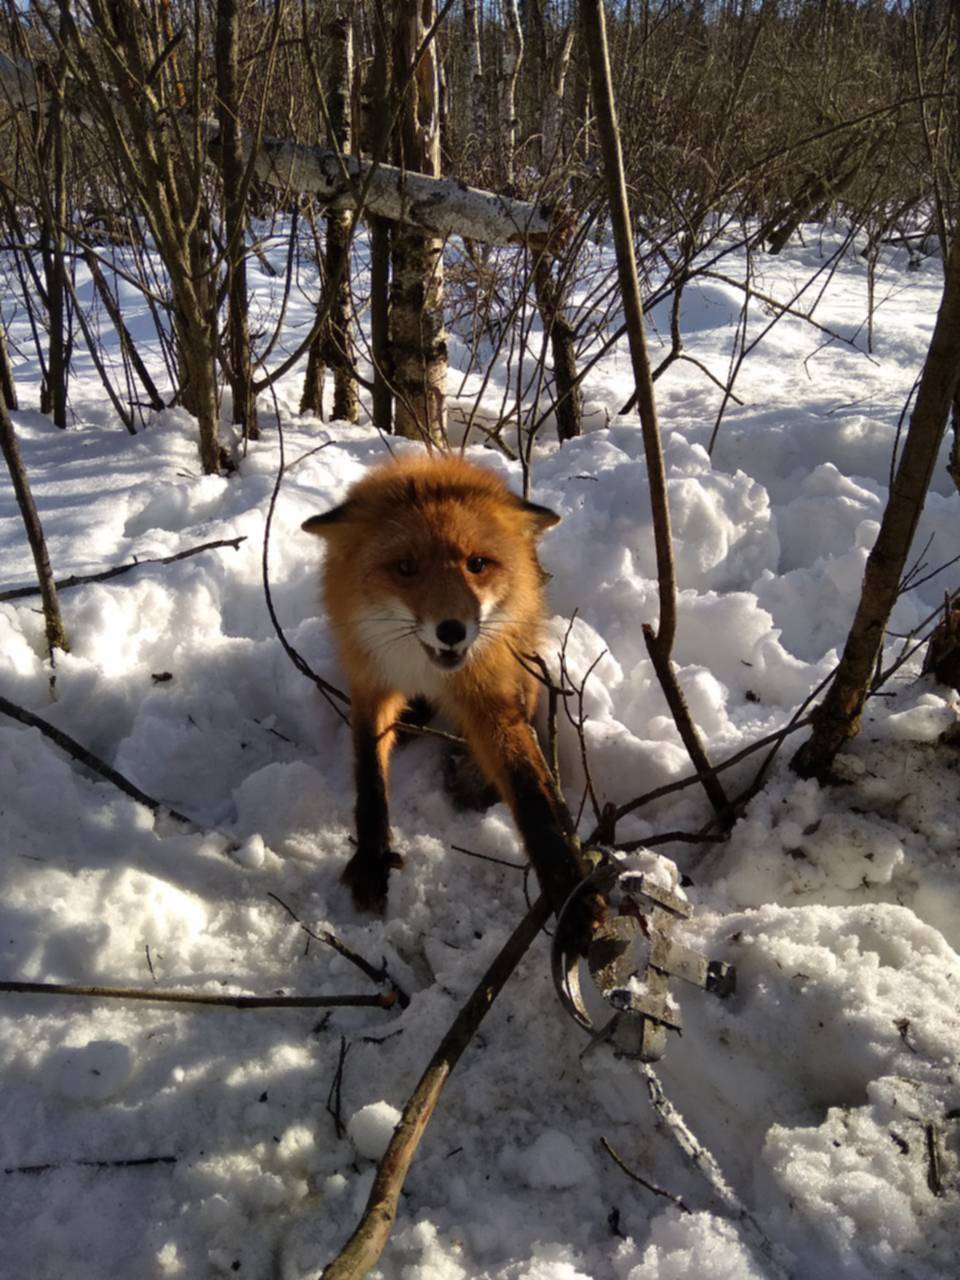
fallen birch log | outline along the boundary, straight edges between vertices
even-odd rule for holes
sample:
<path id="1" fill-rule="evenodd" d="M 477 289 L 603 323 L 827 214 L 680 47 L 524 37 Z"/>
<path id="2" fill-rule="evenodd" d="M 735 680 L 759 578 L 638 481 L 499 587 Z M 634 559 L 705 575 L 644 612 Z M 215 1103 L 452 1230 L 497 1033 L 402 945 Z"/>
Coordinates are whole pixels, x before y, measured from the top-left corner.
<path id="1" fill-rule="evenodd" d="M 559 247 L 570 228 L 548 205 L 509 198 L 468 186 L 454 178 L 435 178 L 343 154 L 327 148 L 265 137 L 253 158 L 254 174 L 263 182 L 289 191 L 316 194 L 329 209 L 355 209 L 359 190 L 365 190 L 364 209 L 370 214 L 412 224 L 439 236 L 457 235 L 487 243 L 518 243 L 534 248 Z M 31 64 L 0 54 L 0 99 L 16 110 L 36 110 L 42 106 L 43 92 Z M 208 153 L 215 150 L 220 127 L 212 118 L 202 124 Z M 73 114 L 91 124 L 97 123 L 87 100 L 84 106 L 72 105 Z M 254 139 L 248 134 L 240 138 L 245 162 L 251 161 Z"/>

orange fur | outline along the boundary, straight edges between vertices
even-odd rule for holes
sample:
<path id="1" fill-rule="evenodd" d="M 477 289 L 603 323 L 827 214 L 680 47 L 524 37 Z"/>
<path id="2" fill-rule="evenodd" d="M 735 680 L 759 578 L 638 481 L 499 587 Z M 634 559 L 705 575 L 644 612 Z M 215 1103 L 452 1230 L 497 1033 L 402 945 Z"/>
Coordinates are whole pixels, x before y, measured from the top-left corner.
<path id="1" fill-rule="evenodd" d="M 515 657 L 537 650 L 544 618 L 543 577 L 536 554 L 536 538 L 559 517 L 512 494 L 498 475 L 457 458 L 416 456 L 375 468 L 354 485 L 340 508 L 304 522 L 304 529 L 324 538 L 327 548 L 322 591 L 350 688 L 357 782 L 358 848 L 344 875 L 360 905 L 383 905 L 389 869 L 399 861 L 389 848 L 386 783 L 396 721 L 407 699 L 423 694 L 459 725 L 479 766 L 510 806 L 542 883 L 558 907 L 583 872 L 568 835 L 566 815 L 550 780 L 530 722 L 537 702 L 539 685 Z"/>

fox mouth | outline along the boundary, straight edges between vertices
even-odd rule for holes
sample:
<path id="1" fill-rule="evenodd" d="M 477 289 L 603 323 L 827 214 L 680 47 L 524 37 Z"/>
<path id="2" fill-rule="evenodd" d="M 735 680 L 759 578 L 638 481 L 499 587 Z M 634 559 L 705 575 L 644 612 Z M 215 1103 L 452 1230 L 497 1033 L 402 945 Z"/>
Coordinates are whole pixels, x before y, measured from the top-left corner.
<path id="1" fill-rule="evenodd" d="M 422 647 L 432 663 L 445 671 L 454 671 L 463 665 L 467 656 L 467 650 L 459 651 L 449 649 L 439 650 L 420 641 Z"/>

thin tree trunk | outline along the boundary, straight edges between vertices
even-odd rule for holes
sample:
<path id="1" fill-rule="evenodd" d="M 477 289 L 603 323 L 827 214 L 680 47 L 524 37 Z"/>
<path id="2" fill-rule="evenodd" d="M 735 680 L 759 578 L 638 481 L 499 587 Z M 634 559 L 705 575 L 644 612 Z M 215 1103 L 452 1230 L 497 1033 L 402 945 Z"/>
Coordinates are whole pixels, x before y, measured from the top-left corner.
<path id="1" fill-rule="evenodd" d="M 158 127 L 143 87 L 154 78 L 155 53 L 150 47 L 140 8 L 119 4 L 93 7 L 90 24 L 77 25 L 66 5 L 61 6 L 64 37 L 72 54 L 83 99 L 112 142 L 126 182 L 140 205 L 167 270 L 173 302 L 173 322 L 179 369 L 179 400 L 198 420 L 200 461 L 206 474 L 218 474 L 221 463 L 217 377 L 217 302 L 202 179 L 204 160 L 200 133 L 193 134 L 188 117 L 181 128 Z M 104 78 L 101 54 L 108 54 L 111 71 L 109 82 Z M 11 64 L 0 57 L 0 80 L 9 74 Z M 162 80 L 173 73 L 168 59 L 158 72 Z M 24 96 L 23 80 L 17 75 L 15 82 Z"/>
<path id="2" fill-rule="evenodd" d="M 372 400 L 373 425 L 385 435 L 393 431 L 393 395 L 390 368 L 390 329 L 389 312 L 391 241 L 391 223 L 385 218 L 371 217 L 369 221 L 371 264 L 371 345 L 374 368 Z"/>
<path id="3" fill-rule="evenodd" d="M 586 19 L 582 6 L 578 6 L 577 27 L 577 56 L 574 62 L 574 78 L 572 119 L 577 129 L 573 153 L 582 168 L 588 165 L 592 156 L 591 103 L 591 77 L 588 38 L 586 28 Z M 584 181 L 576 172 L 573 179 L 575 199 L 578 187 L 584 186 Z"/>
<path id="4" fill-rule="evenodd" d="M 516 0 L 503 0 L 502 7 L 505 28 L 501 70 L 500 124 L 503 135 L 503 172 L 506 185 L 511 188 L 514 180 L 518 122 L 517 118 L 516 91 L 524 50 L 523 34 Z"/>
<path id="5" fill-rule="evenodd" d="M 327 216 L 326 273 L 328 287 L 336 290 L 328 317 L 324 342 L 324 362 L 333 372 L 334 393 L 333 418 L 354 423 L 358 421 L 360 409 L 352 327 L 352 306 L 348 257 L 352 240 L 353 215 L 348 211 L 334 211 Z M 331 52 L 331 68 L 328 98 L 332 143 L 345 153 L 350 149 L 351 119 L 350 107 L 353 77 L 353 45 L 351 20 L 338 8 L 338 13 L 326 26 L 327 42 Z"/>
<path id="6" fill-rule="evenodd" d="M 793 757 L 792 766 L 802 777 L 827 777 L 838 750 L 859 731 L 860 718 L 881 649 L 886 624 L 900 589 L 903 574 L 960 379 L 960 234 L 955 234 L 947 262 L 943 294 L 902 452 L 874 547 L 867 560 L 861 596 L 838 669 L 824 701 L 815 712 L 813 733 Z"/>
<path id="7" fill-rule="evenodd" d="M 241 427 L 245 439 L 258 439 L 256 398 L 254 393 L 248 318 L 248 297 L 246 267 L 246 248 L 245 169 L 240 142 L 239 16 L 237 0 L 217 0 L 216 27 L 217 115 L 220 128 L 219 154 L 223 188 L 224 222 L 226 235 L 228 372 L 233 401 L 233 421 Z"/>
<path id="8" fill-rule="evenodd" d="M 19 406 L 12 366 L 10 361 L 7 347 L 6 334 L 1 324 L 0 326 L 0 396 L 9 409 L 16 410 Z"/>
<path id="9" fill-rule="evenodd" d="M 65 279 L 71 303 L 92 361 L 100 377 L 101 382 L 120 420 L 131 435 L 136 434 L 131 410 L 129 403 L 125 404 L 113 384 L 102 359 L 98 336 L 92 331 L 76 295 L 76 291 L 70 276 L 66 274 Z"/>
<path id="10" fill-rule="evenodd" d="M 590 61 L 592 89 L 609 198 L 621 292 L 633 370 L 650 487 L 657 560 L 660 612 L 656 641 L 666 656 L 671 653 L 676 626 L 676 584 L 664 462 L 647 346 L 618 127 L 612 92 L 604 12 L 601 0 L 582 0 L 581 13 Z"/>
<path id="11" fill-rule="evenodd" d="M 216 348 L 211 322 L 191 297 L 190 314 L 184 314 L 175 306 L 174 323 L 180 380 L 179 399 L 184 408 L 197 419 L 199 432 L 199 451 L 204 474 L 218 474 L 221 466 L 221 448 L 219 438 L 219 409 L 216 370 Z"/>
<path id="12" fill-rule="evenodd" d="M 562 159 L 560 150 L 563 101 L 575 36 L 575 24 L 571 20 L 554 53 L 549 69 L 548 88 L 544 98 L 542 121 L 542 140 L 541 173 L 560 164 Z"/>
<path id="13" fill-rule="evenodd" d="M 482 56 L 478 18 L 477 0 L 464 0 L 463 19 L 467 43 L 467 68 L 463 89 L 465 141 L 468 153 L 472 153 L 476 139 L 484 136 L 483 88 Z"/>
<path id="14" fill-rule="evenodd" d="M 299 409 L 300 414 L 310 414 L 324 420 L 323 397 L 325 383 L 324 336 L 321 330 L 311 343 L 307 355 L 307 362 Z"/>
<path id="15" fill-rule="evenodd" d="M 545 329 L 550 339 L 557 401 L 555 412 L 557 423 L 558 438 L 562 441 L 579 436 L 582 430 L 582 396 L 578 379 L 575 350 L 575 332 L 565 313 L 560 282 L 554 278 L 552 258 L 544 252 L 539 256 L 534 268 L 534 281 L 537 303 Z"/>
<path id="16" fill-rule="evenodd" d="M 390 362 L 389 307 L 391 222 L 382 216 L 368 213 L 370 256 L 370 338 L 373 367 L 372 418 L 376 430 L 389 435 L 393 428 L 393 395 Z M 378 20 L 374 23 L 373 52 L 365 85 L 365 97 L 370 109 L 364 114 L 362 145 L 375 161 L 381 161 L 388 153 L 391 126 L 392 70 L 388 46 L 388 30 Z"/>
<path id="17" fill-rule="evenodd" d="M 52 180 L 49 186 L 45 175 L 40 176 L 42 204 L 40 238 L 46 288 L 48 324 L 48 348 L 47 377 L 41 389 L 41 411 L 51 414 L 55 425 L 64 430 L 67 426 L 67 386 L 69 371 L 68 339 L 66 332 L 67 309 L 65 243 L 66 207 L 66 163 L 63 83 L 66 71 L 65 59 L 61 56 L 58 60 L 54 86 L 51 91 L 46 135 L 39 159 L 52 163 Z"/>
<path id="18" fill-rule="evenodd" d="M 582 0 L 581 9 L 591 69 L 591 81 L 615 242 L 617 261 L 647 467 L 658 572 L 660 615 L 656 632 L 646 624 L 643 629 L 648 652 L 679 732 L 710 801 L 718 813 L 726 814 L 729 807 L 722 784 L 709 770 L 709 760 L 685 702 L 670 658 L 676 631 L 676 582 L 664 460 L 657 416 L 652 374 L 648 355 L 619 134 L 612 89 L 603 0 Z"/>
<path id="19" fill-rule="evenodd" d="M 580 435 L 582 430 L 582 394 L 577 372 L 575 345 L 576 335 L 564 308 L 564 285 L 562 273 L 551 255 L 545 252 L 536 258 L 533 275 L 537 304 L 550 340 L 557 399 L 555 413 L 560 442 Z M 541 175 L 548 180 L 550 168 L 563 170 L 565 166 L 560 129 L 563 97 L 574 42 L 575 26 L 571 21 L 560 37 L 546 74 L 547 89 L 542 110 L 543 132 L 541 143 Z M 542 22 L 538 21 L 536 29 L 542 44 L 546 45 Z"/>
<path id="20" fill-rule="evenodd" d="M 390 295 L 391 370 L 396 398 L 395 429 L 398 435 L 442 445 L 446 435 L 446 395 L 447 351 L 443 317 L 443 241 L 437 235 L 427 234 L 406 222 L 395 226 L 392 237 L 392 277 Z M 415 58 L 436 15 L 434 0 L 404 0 L 396 5 L 394 27 L 394 85 L 406 86 L 401 119 L 399 157 L 401 168 L 438 177 L 440 168 L 435 42 L 422 52 L 413 75 Z"/>
<path id="21" fill-rule="evenodd" d="M 59 607 L 58 597 L 42 528 L 22 460 L 13 424 L 4 402 L 0 399 L 0 446 L 9 472 L 35 564 L 42 600 L 49 657 L 53 660 L 55 649 L 68 650 L 69 646 Z"/>

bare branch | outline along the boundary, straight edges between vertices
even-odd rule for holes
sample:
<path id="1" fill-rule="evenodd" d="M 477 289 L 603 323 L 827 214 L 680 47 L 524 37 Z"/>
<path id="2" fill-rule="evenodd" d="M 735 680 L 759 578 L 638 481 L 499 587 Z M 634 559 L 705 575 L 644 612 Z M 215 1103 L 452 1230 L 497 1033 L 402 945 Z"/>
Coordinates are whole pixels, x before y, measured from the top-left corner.
<path id="1" fill-rule="evenodd" d="M 238 548 L 240 544 L 246 540 L 246 534 L 234 538 L 208 542 L 165 557 L 153 557 L 141 559 L 134 558 L 131 562 L 94 573 L 81 575 L 73 575 L 55 581 L 54 585 L 58 591 L 93 582 L 107 581 L 141 567 L 153 564 L 170 564 L 206 551 L 225 547 Z M 28 585 L 20 587 L 11 588 L 0 591 L 0 603 L 39 594 L 40 590 L 39 586 Z"/>
<path id="2" fill-rule="evenodd" d="M 221 995 L 198 992 L 164 990 L 155 988 L 122 988 L 109 986 L 10 981 L 0 980 L 0 993 L 28 995 L 61 996 L 160 1002 L 248 1009 L 296 1007 L 310 1008 L 375 1007 L 390 1009 L 399 1002 L 396 992 L 377 994 L 322 996 L 285 996 Z"/>
<path id="3" fill-rule="evenodd" d="M 442 1089 L 491 1005 L 550 915 L 550 906 L 544 894 L 529 910 L 492 963 L 444 1037 L 406 1104 L 386 1152 L 380 1162 L 363 1217 L 345 1247 L 323 1271 L 323 1280 L 360 1280 L 376 1265 L 392 1229 L 404 1180 L 426 1127 L 437 1105 Z"/>

